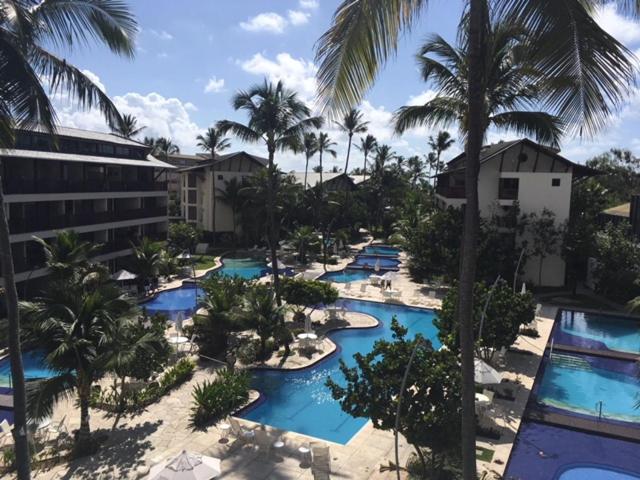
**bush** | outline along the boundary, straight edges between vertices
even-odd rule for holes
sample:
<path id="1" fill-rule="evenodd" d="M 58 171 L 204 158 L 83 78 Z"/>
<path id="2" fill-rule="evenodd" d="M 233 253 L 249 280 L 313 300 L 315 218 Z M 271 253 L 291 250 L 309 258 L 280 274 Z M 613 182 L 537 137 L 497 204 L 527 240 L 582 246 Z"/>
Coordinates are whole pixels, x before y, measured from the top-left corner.
<path id="1" fill-rule="evenodd" d="M 192 395 L 193 399 L 193 405 L 191 410 L 190 421 L 193 426 L 201 427 L 219 420 L 232 413 L 249 399 L 249 386 L 250 378 L 248 372 L 236 372 L 223 369 L 213 381 L 205 381 L 200 384 L 195 385 Z"/>
<path id="2" fill-rule="evenodd" d="M 281 295 L 286 302 L 293 305 L 306 306 L 310 306 L 320 304 L 332 304 L 339 298 L 339 292 L 330 283 L 314 280 L 310 280 L 286 278 L 282 278 L 281 283 Z"/>
<path id="3" fill-rule="evenodd" d="M 260 347 L 258 340 L 252 340 L 242 344 L 238 347 L 236 355 L 237 359 L 245 365 L 249 365 L 253 363 L 257 360 Z"/>

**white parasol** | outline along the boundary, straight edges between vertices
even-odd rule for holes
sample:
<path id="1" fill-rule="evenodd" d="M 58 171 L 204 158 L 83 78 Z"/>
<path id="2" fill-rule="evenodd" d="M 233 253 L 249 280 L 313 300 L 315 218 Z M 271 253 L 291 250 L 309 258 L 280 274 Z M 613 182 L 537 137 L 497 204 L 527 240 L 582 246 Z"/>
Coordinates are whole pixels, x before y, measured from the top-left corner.
<path id="1" fill-rule="evenodd" d="M 218 476 L 221 474 L 220 459 L 183 451 L 182 453 L 165 465 L 159 464 L 153 467 L 147 477 L 147 480 L 209 480 Z"/>

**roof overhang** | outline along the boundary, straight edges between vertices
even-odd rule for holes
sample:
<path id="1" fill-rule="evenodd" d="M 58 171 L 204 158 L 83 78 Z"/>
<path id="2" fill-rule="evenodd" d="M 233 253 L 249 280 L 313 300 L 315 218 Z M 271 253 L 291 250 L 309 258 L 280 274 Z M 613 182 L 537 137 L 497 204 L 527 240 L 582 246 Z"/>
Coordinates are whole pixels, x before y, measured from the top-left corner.
<path id="1" fill-rule="evenodd" d="M 146 160 L 142 160 L 96 156 L 43 151 L 12 149 L 0 149 L 0 156 L 12 158 L 29 158 L 48 161 L 60 161 L 90 163 L 114 165 L 127 166 L 135 166 L 151 168 L 176 169 L 177 167 L 165 162 L 160 161 L 151 155 L 147 155 Z"/>

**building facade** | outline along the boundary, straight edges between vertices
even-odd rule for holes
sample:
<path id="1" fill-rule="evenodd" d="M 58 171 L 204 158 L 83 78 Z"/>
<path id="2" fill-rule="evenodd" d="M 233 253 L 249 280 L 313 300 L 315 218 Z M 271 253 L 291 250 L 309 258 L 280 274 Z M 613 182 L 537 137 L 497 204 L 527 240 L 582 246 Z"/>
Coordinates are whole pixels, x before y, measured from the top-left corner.
<path id="1" fill-rule="evenodd" d="M 47 275 L 42 249 L 31 237 L 37 236 L 46 240 L 54 237 L 58 231 L 70 229 L 76 231 L 84 241 L 102 244 L 101 254 L 94 260 L 108 262 L 114 267 L 120 258 L 131 254 L 131 243 L 143 237 L 166 238 L 167 222 L 167 172 L 175 167 L 158 160 L 149 154 L 150 147 L 117 135 L 60 127 L 55 138 L 43 132 L 22 130 L 17 132 L 15 149 L 1 149 L 3 187 L 17 283 Z"/>
<path id="2" fill-rule="evenodd" d="M 203 160 L 193 166 L 184 168 L 178 170 L 181 176 L 180 187 L 180 200 L 182 215 L 185 221 L 194 225 L 211 235 L 230 233 L 234 232 L 233 212 L 231 206 L 225 203 L 222 199 L 226 190 L 226 183 L 234 179 L 240 182 L 266 167 L 267 159 L 241 151 L 217 156 L 216 160 Z"/>
<path id="3" fill-rule="evenodd" d="M 555 215 L 556 224 L 560 226 L 568 220 L 570 212 L 572 186 L 575 179 L 596 174 L 593 170 L 573 162 L 561 156 L 558 151 L 526 139 L 502 142 L 484 147 L 481 153 L 478 183 L 478 194 L 480 214 L 484 217 L 505 214 L 517 203 L 522 213 L 527 214 L 535 213 L 539 214 L 545 209 L 552 211 Z M 441 206 L 460 207 L 465 204 L 465 155 L 461 154 L 448 163 L 445 170 L 437 176 L 436 197 Z M 541 285 L 548 286 L 561 286 L 565 284 L 565 263 L 558 252 L 544 259 Z M 538 284 L 539 258 L 530 258 L 523 270 L 525 282 Z"/>

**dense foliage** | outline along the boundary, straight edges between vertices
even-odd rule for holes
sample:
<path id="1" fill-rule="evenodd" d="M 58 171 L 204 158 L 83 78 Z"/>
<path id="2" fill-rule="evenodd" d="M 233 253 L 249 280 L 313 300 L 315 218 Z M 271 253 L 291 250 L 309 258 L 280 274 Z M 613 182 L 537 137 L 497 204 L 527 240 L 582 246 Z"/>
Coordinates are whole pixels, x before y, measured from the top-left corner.
<path id="1" fill-rule="evenodd" d="M 287 278 L 283 278 L 282 285 L 282 297 L 288 304 L 302 307 L 319 305 L 320 304 L 331 304 L 335 303 L 339 296 L 339 291 L 329 283 L 321 281 Z"/>
<path id="2" fill-rule="evenodd" d="M 191 424 L 196 427 L 202 427 L 215 422 L 230 414 L 247 402 L 249 395 L 249 385 L 250 377 L 247 371 L 232 371 L 227 369 L 218 371 L 215 379 L 211 381 L 206 380 L 194 386 L 192 394 L 193 402 L 190 418 Z"/>
<path id="3" fill-rule="evenodd" d="M 394 317 L 392 321 L 393 341 L 377 341 L 369 354 L 355 354 L 356 367 L 349 368 L 342 360 L 340 368 L 346 379 L 344 386 L 330 378 L 327 382 L 334 399 L 338 400 L 343 410 L 352 416 L 370 418 L 375 429 L 394 430 L 401 383 L 412 352 L 419 342 L 402 397 L 399 431 L 414 448 L 421 461 L 423 469 L 433 474 L 428 478 L 438 478 L 445 464 L 445 457 L 454 455 L 460 441 L 460 366 L 455 354 L 448 350 L 435 351 L 429 341 L 420 336 L 412 340 L 407 339 L 407 331 Z M 428 461 L 422 449 L 429 449 Z"/>
<path id="4" fill-rule="evenodd" d="M 169 223 L 167 240 L 169 248 L 175 253 L 179 253 L 185 251 L 193 252 L 198 242 L 201 237 L 201 233 L 191 224 L 185 222 Z"/>
<path id="5" fill-rule="evenodd" d="M 535 307 L 532 294 L 528 292 L 524 293 L 514 292 L 511 285 L 504 280 L 499 280 L 491 292 L 491 288 L 483 283 L 476 283 L 474 289 L 474 337 L 476 341 L 476 349 L 486 360 L 491 360 L 495 352 L 504 347 L 508 348 L 514 343 L 518 336 L 520 327 L 533 321 L 535 313 Z M 456 314 L 457 298 L 458 293 L 456 287 L 452 287 L 447 294 L 438 313 L 435 323 L 439 330 L 438 336 L 443 343 L 456 352 L 459 348 L 459 327 Z M 482 314 L 486 304 L 486 314 L 482 323 Z M 487 305 L 487 299 L 490 294 L 489 300 Z"/>

